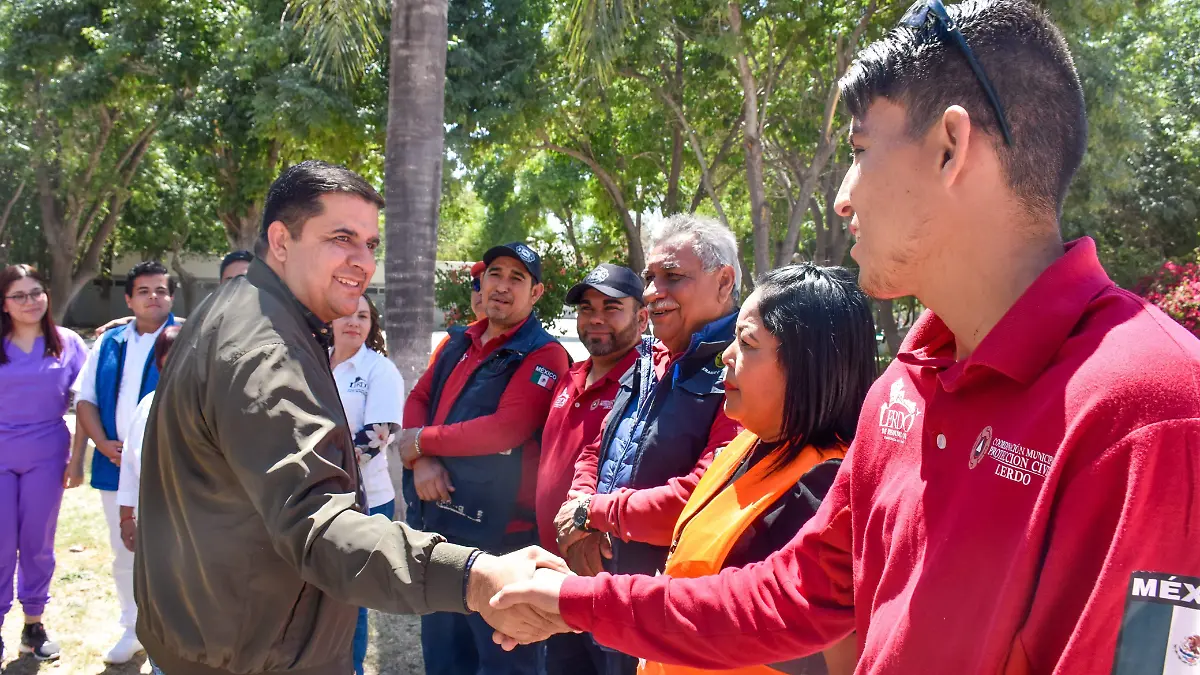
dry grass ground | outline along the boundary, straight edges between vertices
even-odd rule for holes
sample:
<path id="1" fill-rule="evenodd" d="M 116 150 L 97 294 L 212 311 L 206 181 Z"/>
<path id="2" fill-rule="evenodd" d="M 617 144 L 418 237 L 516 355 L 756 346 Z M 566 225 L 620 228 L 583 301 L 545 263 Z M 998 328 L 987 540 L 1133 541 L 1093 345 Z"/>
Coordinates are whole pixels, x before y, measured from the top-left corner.
<path id="1" fill-rule="evenodd" d="M 57 568 L 51 589 L 52 598 L 44 616 L 44 623 L 63 649 L 63 657 L 55 662 L 39 663 L 29 656 L 17 657 L 23 616 L 18 602 L 5 618 L 2 631 L 6 652 L 0 671 L 4 675 L 131 675 L 151 672 L 144 655 L 123 666 L 109 666 L 103 663 L 103 655 L 121 635 L 115 620 L 119 613 L 110 573 L 111 553 L 98 493 L 85 485 L 66 492 L 60 516 L 56 544 Z M 387 615 L 371 612 L 371 638 L 365 665 L 366 673 L 382 675 L 417 675 L 423 672 L 419 638 L 419 618 Z"/>

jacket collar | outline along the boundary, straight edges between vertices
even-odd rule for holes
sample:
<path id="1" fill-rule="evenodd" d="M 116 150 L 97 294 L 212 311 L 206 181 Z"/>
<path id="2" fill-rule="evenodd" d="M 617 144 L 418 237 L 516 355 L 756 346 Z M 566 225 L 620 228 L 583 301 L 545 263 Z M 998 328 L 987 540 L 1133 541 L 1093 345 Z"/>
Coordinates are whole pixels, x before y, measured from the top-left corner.
<path id="1" fill-rule="evenodd" d="M 294 317 L 308 327 L 319 346 L 327 352 L 332 346 L 332 332 L 330 324 L 323 321 L 299 301 L 278 275 L 264 262 L 256 257 L 251 264 L 246 277 L 249 282 L 281 300 L 285 306 L 292 310 Z"/>

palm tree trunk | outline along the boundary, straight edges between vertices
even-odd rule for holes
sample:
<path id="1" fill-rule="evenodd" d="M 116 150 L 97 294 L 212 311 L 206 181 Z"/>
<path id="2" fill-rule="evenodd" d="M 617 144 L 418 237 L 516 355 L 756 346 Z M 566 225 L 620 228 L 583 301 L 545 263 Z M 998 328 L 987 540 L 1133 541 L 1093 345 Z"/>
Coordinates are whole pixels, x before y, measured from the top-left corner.
<path id="1" fill-rule="evenodd" d="M 387 290 L 385 321 L 390 351 L 409 388 L 414 385 L 427 362 L 434 319 L 434 278 L 444 142 L 444 103 L 448 0 L 397 0 L 392 3 L 392 25 L 390 35 L 389 109 L 385 161 L 385 234 L 387 242 L 384 264 Z"/>

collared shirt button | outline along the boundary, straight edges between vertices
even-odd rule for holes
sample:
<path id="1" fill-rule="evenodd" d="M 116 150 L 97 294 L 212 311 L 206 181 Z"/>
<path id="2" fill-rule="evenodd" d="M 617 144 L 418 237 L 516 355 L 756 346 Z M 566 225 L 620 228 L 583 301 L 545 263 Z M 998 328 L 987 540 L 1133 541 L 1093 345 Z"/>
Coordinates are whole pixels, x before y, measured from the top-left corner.
<path id="1" fill-rule="evenodd" d="M 575 408 L 579 408 L 580 407 L 580 403 L 579 402 L 575 402 L 574 405 Z"/>
<path id="2" fill-rule="evenodd" d="M 945 449 L 947 444 L 946 438 L 944 434 L 939 434 L 936 438 L 936 444 L 939 449 Z"/>

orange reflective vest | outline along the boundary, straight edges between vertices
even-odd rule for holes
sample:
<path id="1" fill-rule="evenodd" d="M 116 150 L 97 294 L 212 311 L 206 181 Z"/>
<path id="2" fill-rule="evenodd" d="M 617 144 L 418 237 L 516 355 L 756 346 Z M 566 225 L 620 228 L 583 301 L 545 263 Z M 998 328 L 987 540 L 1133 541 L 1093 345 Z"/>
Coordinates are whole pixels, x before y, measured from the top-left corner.
<path id="1" fill-rule="evenodd" d="M 691 495 L 675 527 L 673 542 L 664 573 L 672 577 L 691 578 L 716 574 L 723 568 L 725 559 L 746 530 L 818 463 L 844 457 L 845 448 L 820 451 L 810 446 L 787 465 L 777 468 L 775 460 L 782 448 L 761 460 L 731 485 L 727 485 L 745 457 L 754 450 L 758 442 L 757 435 L 744 431 L 716 456 Z M 642 661 L 638 672 L 644 675 L 697 675 L 715 673 L 746 675 L 778 675 L 779 671 L 763 666 L 716 671 L 652 662 Z"/>

